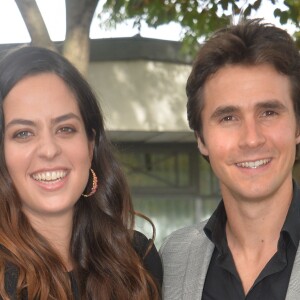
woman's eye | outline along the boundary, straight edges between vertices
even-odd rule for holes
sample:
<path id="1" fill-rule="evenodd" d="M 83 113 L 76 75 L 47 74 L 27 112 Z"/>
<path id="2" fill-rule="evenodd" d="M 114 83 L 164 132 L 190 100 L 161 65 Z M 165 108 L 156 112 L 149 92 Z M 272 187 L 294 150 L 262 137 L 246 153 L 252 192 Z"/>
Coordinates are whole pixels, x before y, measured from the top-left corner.
<path id="1" fill-rule="evenodd" d="M 76 132 L 76 130 L 74 128 L 70 127 L 66 127 L 68 126 L 64 127 L 63 127 L 58 130 L 59 133 L 67 134 Z"/>
<path id="2" fill-rule="evenodd" d="M 19 139 L 25 139 L 30 137 L 33 136 L 33 133 L 32 133 L 28 131 L 20 131 L 16 133 L 16 135 L 15 133 L 13 137 Z"/>

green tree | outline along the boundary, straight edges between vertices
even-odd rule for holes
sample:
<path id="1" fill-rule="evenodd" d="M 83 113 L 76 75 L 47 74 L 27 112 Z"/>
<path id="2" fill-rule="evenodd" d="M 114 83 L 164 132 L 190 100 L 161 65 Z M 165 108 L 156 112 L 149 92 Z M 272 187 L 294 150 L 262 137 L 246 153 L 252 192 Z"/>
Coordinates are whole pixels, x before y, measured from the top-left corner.
<path id="1" fill-rule="evenodd" d="M 262 0 L 251 1 L 231 0 L 106 0 L 104 6 L 103 11 L 98 15 L 100 26 L 103 26 L 102 17 L 104 13 L 109 14 L 109 20 L 108 24 L 111 26 L 128 19 L 135 19 L 134 26 L 139 26 L 143 20 L 150 26 L 155 27 L 172 22 L 176 22 L 182 26 L 183 38 L 188 49 L 193 49 L 196 44 L 198 37 L 207 35 L 211 32 L 229 23 L 232 15 L 243 15 L 248 16 L 262 5 Z M 89 34 L 90 26 L 99 0 L 65 0 L 66 6 L 66 36 L 62 50 L 62 54 L 75 64 L 84 75 L 87 71 L 90 51 Z M 50 38 L 46 27 L 35 0 L 15 0 L 18 6 L 32 40 L 32 44 L 46 47 L 57 50 L 55 45 Z M 300 1 L 296 0 L 285 0 L 284 2 L 287 7 L 284 11 L 276 8 L 277 0 L 269 0 L 274 6 L 274 15 L 277 16 L 282 24 L 291 22 L 299 28 L 300 12 Z M 295 35 L 300 38 L 299 31 Z"/>
<path id="2" fill-rule="evenodd" d="M 278 0 L 257 0 L 253 1 L 247 0 L 125 0 L 121 1 L 117 0 L 107 0 L 104 6 L 104 10 L 110 13 L 109 25 L 114 25 L 128 19 L 133 19 L 136 26 L 140 26 L 141 22 L 145 22 L 149 26 L 155 27 L 172 22 L 180 24 L 182 28 L 182 34 L 185 46 L 193 51 L 194 47 L 197 43 L 199 37 L 206 36 L 217 29 L 228 25 L 231 21 L 233 16 L 240 17 L 248 17 L 262 6 L 262 2 L 270 1 L 274 7 L 274 16 L 279 18 L 281 24 L 285 24 L 289 22 L 295 25 L 299 29 L 300 13 L 300 0 L 285 0 L 284 3 L 287 8 L 283 10 L 276 8 L 279 2 Z M 294 36 L 300 40 L 300 34 L 298 30 Z M 101 19 L 101 13 L 98 17 Z"/>

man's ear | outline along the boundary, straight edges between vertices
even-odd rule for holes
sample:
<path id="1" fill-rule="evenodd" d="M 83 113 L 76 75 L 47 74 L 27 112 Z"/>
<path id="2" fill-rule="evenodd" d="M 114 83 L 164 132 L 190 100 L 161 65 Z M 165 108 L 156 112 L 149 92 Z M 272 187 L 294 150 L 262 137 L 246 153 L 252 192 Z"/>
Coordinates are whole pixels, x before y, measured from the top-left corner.
<path id="1" fill-rule="evenodd" d="M 200 136 L 199 133 L 196 133 L 198 148 L 200 152 L 203 156 L 207 156 L 208 158 L 209 154 L 208 150 L 204 142 L 203 137 Z"/>

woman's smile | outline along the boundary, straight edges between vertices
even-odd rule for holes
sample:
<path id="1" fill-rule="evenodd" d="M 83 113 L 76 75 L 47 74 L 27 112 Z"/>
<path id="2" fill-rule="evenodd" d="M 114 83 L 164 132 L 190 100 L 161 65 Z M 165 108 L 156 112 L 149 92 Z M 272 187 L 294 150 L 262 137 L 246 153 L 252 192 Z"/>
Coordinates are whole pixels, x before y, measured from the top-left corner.
<path id="1" fill-rule="evenodd" d="M 67 176 L 68 172 L 65 170 L 54 170 L 52 171 L 47 171 L 35 173 L 31 175 L 33 179 L 37 181 L 49 183 L 54 182 L 60 180 L 66 176 Z"/>

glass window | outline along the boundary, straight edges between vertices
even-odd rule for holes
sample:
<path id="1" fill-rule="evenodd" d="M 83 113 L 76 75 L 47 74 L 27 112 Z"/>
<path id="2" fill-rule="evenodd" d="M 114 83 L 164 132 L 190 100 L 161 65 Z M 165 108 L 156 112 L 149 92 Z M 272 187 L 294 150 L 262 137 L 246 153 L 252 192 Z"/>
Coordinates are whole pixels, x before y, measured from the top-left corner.
<path id="1" fill-rule="evenodd" d="M 158 195 L 154 196 L 135 196 L 133 200 L 135 210 L 144 214 L 151 219 L 155 226 L 156 230 L 156 236 L 155 243 L 157 247 L 160 247 L 162 242 L 165 237 L 177 229 L 184 227 L 191 224 L 195 223 L 195 200 L 191 197 L 183 199 L 182 196 L 160 196 Z M 138 216 L 136 219 L 136 228 L 150 237 L 152 236 L 152 229 L 148 222 Z"/>
<path id="2" fill-rule="evenodd" d="M 155 242 L 158 248 L 159 248 L 164 238 L 176 229 L 184 227 L 208 218 L 219 202 L 220 196 L 217 179 L 213 174 L 209 163 L 200 155 L 196 144 L 192 143 L 182 144 L 156 144 L 154 145 L 133 143 L 117 145 L 121 150 L 118 154 L 129 183 L 132 192 L 134 208 L 151 219 L 156 227 L 156 238 Z M 136 228 L 144 233 L 150 238 L 152 235 L 152 229 L 148 222 L 138 217 L 136 219 Z"/>

